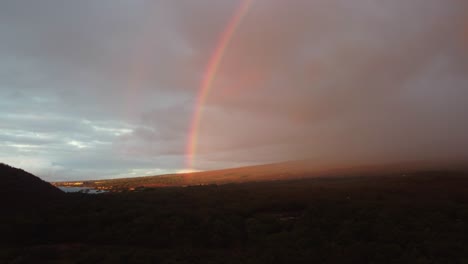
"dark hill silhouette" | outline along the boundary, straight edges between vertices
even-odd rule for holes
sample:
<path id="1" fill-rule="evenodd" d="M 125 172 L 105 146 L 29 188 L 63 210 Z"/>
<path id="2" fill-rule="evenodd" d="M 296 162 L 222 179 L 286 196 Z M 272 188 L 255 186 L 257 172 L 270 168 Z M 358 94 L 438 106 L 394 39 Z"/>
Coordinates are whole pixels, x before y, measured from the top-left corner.
<path id="1" fill-rule="evenodd" d="M 64 193 L 57 188 L 35 176 L 23 170 L 1 163 L 0 164 L 0 198 L 3 203 L 15 206 L 25 202 L 29 203 L 41 202 L 45 200 L 56 198 L 60 196 Z"/>

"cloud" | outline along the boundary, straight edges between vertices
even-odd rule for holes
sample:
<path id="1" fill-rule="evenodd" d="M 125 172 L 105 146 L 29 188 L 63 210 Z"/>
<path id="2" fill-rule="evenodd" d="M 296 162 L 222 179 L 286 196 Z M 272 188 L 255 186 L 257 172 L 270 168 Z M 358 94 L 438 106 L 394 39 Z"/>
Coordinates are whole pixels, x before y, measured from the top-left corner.
<path id="1" fill-rule="evenodd" d="M 204 110 L 199 133 L 195 169 L 210 169 L 306 158 L 338 163 L 347 160 L 359 162 L 387 162 L 415 159 L 466 159 L 466 153 L 468 125 L 463 122 L 468 112 L 464 100 L 467 96 L 467 2 L 460 0 L 398 0 L 386 2 L 374 0 L 318 0 L 310 1 L 254 0 L 248 13 L 239 26 L 223 57 Z M 0 158 L 29 168 L 47 179 L 75 179 L 133 176 L 137 172 L 171 172 L 185 169 L 186 150 L 198 91 L 208 62 L 239 1 L 191 0 L 171 1 L 102 1 L 17 0 L 0 2 Z"/>
<path id="2" fill-rule="evenodd" d="M 271 146 L 278 159 L 311 157 L 338 161 L 349 159 L 373 162 L 383 162 L 398 159 L 439 159 L 444 156 L 465 158 L 455 146 L 468 143 L 462 136 L 452 140 L 453 135 L 467 132 L 467 127 L 454 117 L 467 115 L 462 102 L 456 99 L 466 96 L 466 69 L 461 69 L 457 62 L 460 55 L 456 48 L 461 30 L 459 21 L 464 16 L 461 12 L 467 5 L 459 1 L 395 1 L 388 3 L 373 1 L 309 1 L 293 6 L 283 2 L 274 4 L 259 1 L 257 6 L 246 20 L 224 61 L 220 74 L 210 99 L 216 110 L 204 116 L 200 143 L 202 152 L 207 153 L 222 146 L 223 151 L 251 146 L 249 157 L 266 156 L 264 145 Z M 262 9 L 265 17 L 259 17 L 255 11 Z M 441 60 L 445 65 L 440 68 Z M 263 8 L 261 4 L 271 6 Z M 252 150 L 257 145 L 258 151 Z"/>

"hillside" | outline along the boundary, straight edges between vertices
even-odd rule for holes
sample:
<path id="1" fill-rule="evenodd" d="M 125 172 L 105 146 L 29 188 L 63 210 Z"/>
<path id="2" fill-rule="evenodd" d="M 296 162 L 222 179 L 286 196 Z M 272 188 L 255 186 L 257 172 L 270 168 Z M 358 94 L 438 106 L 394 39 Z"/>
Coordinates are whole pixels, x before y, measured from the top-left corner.
<path id="1" fill-rule="evenodd" d="M 468 242 L 468 172 L 433 171 L 408 174 L 337 177 L 322 177 L 297 180 L 248 183 L 148 189 L 140 192 L 117 192 L 100 195 L 66 194 L 67 199 L 59 199 L 47 210 L 25 210 L 0 218 L 0 263 L 214 263 L 430 263 L 466 263 Z"/>
<path id="2" fill-rule="evenodd" d="M 61 195 L 62 191 L 37 177 L 23 170 L 15 168 L 0 162 L 0 198 L 5 202 L 11 201 L 14 198 L 15 204 L 27 201 L 35 201 L 53 198 Z"/>
<path id="3" fill-rule="evenodd" d="M 340 167 L 331 166 L 320 164 L 315 164 L 309 161 L 292 161 L 286 162 L 237 168 L 190 173 L 139 177 L 102 180 L 95 180 L 79 182 L 75 181 L 69 182 L 56 182 L 52 185 L 59 186 L 77 186 L 88 187 L 107 190 L 123 190 L 134 189 L 140 187 L 166 187 L 187 186 L 217 184 L 241 183 L 299 179 L 321 177 L 332 177 L 363 176 L 376 174 L 383 175 L 394 175 L 405 174 L 425 170 L 435 170 L 460 169 L 462 166 L 451 164 L 446 166 L 429 164 L 424 162 L 411 162 L 395 164 L 375 165 L 348 166 L 344 165 Z"/>

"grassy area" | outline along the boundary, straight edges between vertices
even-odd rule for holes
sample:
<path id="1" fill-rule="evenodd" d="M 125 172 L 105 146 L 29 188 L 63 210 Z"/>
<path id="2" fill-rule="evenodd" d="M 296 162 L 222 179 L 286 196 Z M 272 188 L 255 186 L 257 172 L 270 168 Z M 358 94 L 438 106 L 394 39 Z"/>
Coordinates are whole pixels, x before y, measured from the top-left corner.
<path id="1" fill-rule="evenodd" d="M 0 222 L 2 246 L 0 252 L 0 263 L 37 263 L 37 261 L 57 263 L 419 263 L 466 263 L 468 243 L 468 173 L 423 172 L 409 175 L 377 175 L 357 177 L 331 177 L 298 180 L 202 186 L 158 188 L 135 192 L 108 193 L 99 195 L 67 194 L 65 199 L 61 199 L 43 206 L 16 211 L 1 218 Z"/>

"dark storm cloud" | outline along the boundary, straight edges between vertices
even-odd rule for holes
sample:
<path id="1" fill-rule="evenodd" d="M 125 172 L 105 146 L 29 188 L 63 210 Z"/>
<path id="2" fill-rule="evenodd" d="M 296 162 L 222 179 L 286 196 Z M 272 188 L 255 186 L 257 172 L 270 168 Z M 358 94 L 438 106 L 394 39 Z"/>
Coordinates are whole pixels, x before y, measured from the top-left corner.
<path id="1" fill-rule="evenodd" d="M 356 0 L 316 0 L 312 1 L 254 0 L 248 13 L 239 26 L 225 53 L 207 101 L 200 126 L 196 168 L 204 169 L 306 158 L 338 163 L 348 160 L 359 162 L 387 162 L 415 159 L 466 159 L 468 146 L 465 99 L 468 95 L 468 34 L 467 4 L 461 0 L 402 0 L 390 1 Z M 185 153 L 197 93 L 207 64 L 220 36 L 240 2 L 235 0 L 121 1 L 5 0 L 0 6 L 0 159 L 36 172 L 47 179 L 94 178 L 169 172 L 184 168 Z"/>
<path id="2" fill-rule="evenodd" d="M 468 141 L 462 135 L 468 131 L 467 125 L 458 119 L 467 113 L 461 98 L 467 97 L 466 67 L 461 69 L 460 58 L 465 50 L 459 46 L 466 4 L 461 1 L 398 1 L 387 2 L 371 1 L 304 1 L 297 5 L 277 3 L 276 7 L 270 3 L 257 1 L 257 11 L 262 3 L 269 6 L 270 16 L 250 16 L 253 26 L 246 25 L 232 45 L 232 52 L 226 56 L 221 74 L 223 79 L 218 81 L 211 102 L 223 108 L 230 107 L 245 118 L 226 118 L 234 114 L 213 113 L 204 126 L 202 147 L 206 153 L 221 146 L 226 151 L 238 147 L 259 146 L 259 151 L 251 150 L 247 156 L 271 156 L 272 149 L 261 147 L 265 142 L 275 149 L 276 160 L 308 157 L 339 161 L 352 159 L 361 161 L 376 162 L 413 159 L 467 158 L 459 146 L 466 146 Z M 216 127 L 224 127 L 223 132 L 236 131 L 227 141 Z M 244 152 L 237 157 L 246 157 Z"/>

